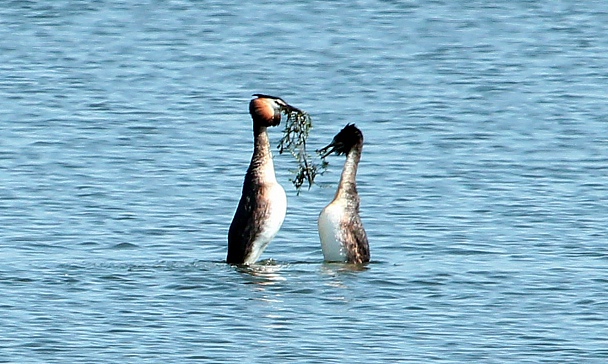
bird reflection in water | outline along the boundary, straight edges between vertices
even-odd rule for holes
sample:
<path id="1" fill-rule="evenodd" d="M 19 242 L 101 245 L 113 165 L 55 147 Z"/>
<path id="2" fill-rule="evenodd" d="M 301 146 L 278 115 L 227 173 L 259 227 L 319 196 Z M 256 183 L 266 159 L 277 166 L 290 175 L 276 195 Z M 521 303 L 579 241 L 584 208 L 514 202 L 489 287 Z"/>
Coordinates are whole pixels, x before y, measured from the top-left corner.
<path id="1" fill-rule="evenodd" d="M 254 284 L 264 286 L 274 285 L 287 279 L 281 275 L 280 271 L 286 266 L 278 263 L 270 258 L 269 260 L 264 260 L 252 265 L 240 265 L 236 267 L 236 270 L 241 273 L 247 280 L 246 284 Z"/>

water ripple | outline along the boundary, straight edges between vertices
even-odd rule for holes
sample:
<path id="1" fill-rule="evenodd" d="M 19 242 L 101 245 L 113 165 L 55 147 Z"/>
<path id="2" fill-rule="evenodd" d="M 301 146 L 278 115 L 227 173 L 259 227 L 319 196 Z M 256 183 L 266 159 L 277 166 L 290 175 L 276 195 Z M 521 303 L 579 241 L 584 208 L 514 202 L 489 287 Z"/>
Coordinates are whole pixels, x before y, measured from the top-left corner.
<path id="1" fill-rule="evenodd" d="M 169 2 L 131 3 L 120 0 L 55 2 L 11 1 L 0 7 L 0 70 L 0 255 L 0 296 L 3 361 L 40 363 L 141 361 L 170 363 L 197 360 L 229 362 L 363 362 L 392 361 L 458 363 L 466 361 L 498 363 L 508 362 L 603 363 L 608 357 L 606 246 L 608 206 L 606 97 L 608 9 L 603 3 L 456 2 L 384 1 L 288 3 Z M 316 187 L 297 196 L 290 188 L 291 160 L 275 154 L 277 178 L 286 188 L 290 205 L 283 228 L 256 266 L 235 267 L 225 264 L 226 237 L 251 152 L 252 132 L 246 105 L 253 92 L 276 94 L 312 113 L 315 128 L 308 141 L 312 150 L 327 144 L 344 123 L 355 122 L 365 133 L 365 146 L 358 175 L 362 217 L 372 245 L 372 261 L 367 267 L 323 263 L 315 225 L 318 213 L 334 196 L 343 160 L 335 156 Z M 273 145 L 279 140 L 280 129 L 269 130 Z"/>

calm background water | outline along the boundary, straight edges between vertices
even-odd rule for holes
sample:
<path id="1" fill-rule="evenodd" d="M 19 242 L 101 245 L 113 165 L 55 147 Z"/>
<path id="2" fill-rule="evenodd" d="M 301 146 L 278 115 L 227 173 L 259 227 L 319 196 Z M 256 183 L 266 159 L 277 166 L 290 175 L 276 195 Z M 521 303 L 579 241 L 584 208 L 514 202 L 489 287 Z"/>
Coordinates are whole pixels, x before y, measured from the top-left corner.
<path id="1" fill-rule="evenodd" d="M 312 2 L 144 1 L 57 1 L 4 1 L 0 7 L 0 341 L 0 363 L 221 362 L 356 362 L 605 363 L 608 356 L 608 3 L 602 1 L 340 1 Z M 370 238 L 373 262 L 364 270 L 323 263 L 316 230 L 316 216 L 333 196 L 343 159 L 332 156 L 330 169 L 319 179 L 319 185 L 297 196 L 289 181 L 292 159 L 276 155 L 277 176 L 288 192 L 289 208 L 283 228 L 257 265 L 245 270 L 225 265 L 226 236 L 252 149 L 251 121 L 246 109 L 251 93 L 275 94 L 310 112 L 316 125 L 309 141 L 313 149 L 325 145 L 346 123 L 355 122 L 367 137 L 359 177 L 363 219 Z M 274 144 L 282 135 L 279 128 L 270 131 Z"/>

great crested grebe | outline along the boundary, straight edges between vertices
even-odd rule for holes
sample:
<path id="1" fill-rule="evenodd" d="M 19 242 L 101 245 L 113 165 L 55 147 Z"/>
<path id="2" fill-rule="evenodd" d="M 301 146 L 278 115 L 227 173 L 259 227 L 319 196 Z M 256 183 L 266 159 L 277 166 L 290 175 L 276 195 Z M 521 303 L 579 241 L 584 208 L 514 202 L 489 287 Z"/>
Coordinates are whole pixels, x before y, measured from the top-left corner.
<path id="1" fill-rule="evenodd" d="M 268 134 L 267 127 L 279 125 L 281 120 L 281 111 L 294 109 L 280 98 L 261 94 L 253 94 L 257 97 L 252 99 L 249 105 L 249 111 L 253 120 L 254 148 L 253 155 L 244 180 L 241 197 L 228 233 L 228 244 L 227 263 L 236 264 L 251 264 L 255 262 L 278 232 L 284 220 L 286 214 L 287 202 L 286 194 L 283 188 L 276 180 Z"/>
<path id="2" fill-rule="evenodd" d="M 359 264 L 369 262 L 370 254 L 368 239 L 359 215 L 360 200 L 356 186 L 356 174 L 362 151 L 363 143 L 363 133 L 353 124 L 348 124 L 335 136 L 330 144 L 318 151 L 324 158 L 334 152 L 338 155 L 347 155 L 336 194 L 332 202 L 323 209 L 318 218 L 318 229 L 325 261 L 332 262 L 343 262 Z"/>

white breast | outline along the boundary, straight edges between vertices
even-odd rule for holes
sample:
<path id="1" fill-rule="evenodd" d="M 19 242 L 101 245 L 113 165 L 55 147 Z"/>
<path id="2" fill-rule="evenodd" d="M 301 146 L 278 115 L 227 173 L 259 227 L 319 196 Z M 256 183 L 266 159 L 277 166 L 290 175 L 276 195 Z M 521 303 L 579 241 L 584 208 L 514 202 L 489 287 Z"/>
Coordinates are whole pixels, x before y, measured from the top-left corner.
<path id="1" fill-rule="evenodd" d="M 267 189 L 263 197 L 268 199 L 268 212 L 267 217 L 264 221 L 260 221 L 261 226 L 260 233 L 254 241 L 252 245 L 252 252 L 246 259 L 244 263 L 247 264 L 254 264 L 259 258 L 268 245 L 276 235 L 280 229 L 285 218 L 287 206 L 287 200 L 285 192 L 282 186 L 276 182 L 267 186 Z"/>
<path id="2" fill-rule="evenodd" d="M 343 204 L 338 201 L 334 201 L 323 209 L 318 219 L 318 229 L 325 261 L 342 262 L 346 260 L 346 255 L 341 237 L 341 222 L 345 211 Z"/>

